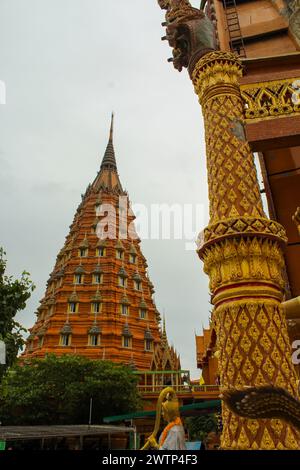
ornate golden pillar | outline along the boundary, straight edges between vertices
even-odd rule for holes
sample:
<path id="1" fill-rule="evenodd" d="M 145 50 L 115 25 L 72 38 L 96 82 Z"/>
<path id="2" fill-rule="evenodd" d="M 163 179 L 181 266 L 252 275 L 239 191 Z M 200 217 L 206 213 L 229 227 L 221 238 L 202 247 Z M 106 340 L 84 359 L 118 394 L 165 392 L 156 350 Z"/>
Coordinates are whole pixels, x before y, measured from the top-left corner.
<path id="1" fill-rule="evenodd" d="M 286 389 L 296 397 L 296 376 L 291 361 L 291 351 L 286 322 L 281 306 L 284 285 L 283 272 L 284 263 L 282 250 L 286 240 L 284 229 L 277 223 L 268 219 L 264 214 L 253 156 L 245 137 L 243 122 L 243 104 L 238 81 L 242 73 L 242 65 L 237 56 L 229 52 L 216 51 L 211 25 L 204 13 L 192 7 L 187 0 L 158 0 L 161 8 L 166 9 L 167 40 L 173 49 L 172 63 L 178 71 L 187 66 L 203 111 L 205 126 L 210 212 L 210 222 L 204 233 L 204 238 L 198 252 L 204 263 L 204 270 L 210 278 L 210 288 L 214 305 L 213 320 L 217 335 L 217 348 L 219 352 L 219 370 L 222 389 L 241 389 L 247 386 L 275 385 Z M 234 414 L 223 404 L 223 431 L 221 443 L 223 449 L 298 449 L 300 440 L 296 431 L 281 420 L 247 420 Z"/>
<path id="2" fill-rule="evenodd" d="M 204 233 L 204 241 L 198 253 L 204 264 L 204 270 L 209 276 L 214 309 L 213 318 L 217 335 L 217 348 L 220 352 L 219 364 L 221 388 L 238 388 L 271 384 L 284 388 L 296 396 L 296 376 L 291 361 L 291 352 L 286 322 L 281 306 L 284 285 L 283 272 L 284 263 L 282 249 L 286 241 L 284 229 L 276 222 L 268 220 L 263 211 L 253 156 L 243 131 L 243 105 L 238 80 L 242 73 L 241 63 L 235 55 L 226 52 L 216 51 L 207 54 L 199 60 L 193 70 L 191 77 L 203 111 L 205 125 L 210 211 L 210 222 Z M 276 420 L 249 420 L 237 417 L 223 406 L 223 432 L 221 444 L 224 449 L 299 449 L 297 432 L 283 422 Z"/>

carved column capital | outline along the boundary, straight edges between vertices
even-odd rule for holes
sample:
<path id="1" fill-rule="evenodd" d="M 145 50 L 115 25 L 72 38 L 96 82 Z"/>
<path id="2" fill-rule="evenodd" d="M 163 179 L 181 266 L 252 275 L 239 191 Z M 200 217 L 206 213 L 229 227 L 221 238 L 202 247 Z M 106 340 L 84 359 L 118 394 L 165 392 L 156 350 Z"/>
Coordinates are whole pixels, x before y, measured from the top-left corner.
<path id="1" fill-rule="evenodd" d="M 215 51 L 207 54 L 200 59 L 196 65 L 191 75 L 196 94 L 198 95 L 200 104 L 202 105 L 211 97 L 222 94 L 232 94 L 239 95 L 240 93 L 238 80 L 242 75 L 243 67 L 239 58 L 234 54 L 230 52 Z"/>

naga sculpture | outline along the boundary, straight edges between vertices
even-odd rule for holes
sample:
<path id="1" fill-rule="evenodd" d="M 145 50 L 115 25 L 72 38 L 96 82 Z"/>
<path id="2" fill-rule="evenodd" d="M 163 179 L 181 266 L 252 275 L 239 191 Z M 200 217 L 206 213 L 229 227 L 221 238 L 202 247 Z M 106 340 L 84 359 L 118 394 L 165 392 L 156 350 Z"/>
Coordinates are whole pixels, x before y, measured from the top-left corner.
<path id="1" fill-rule="evenodd" d="M 212 22 L 206 16 L 203 11 L 191 6 L 189 0 L 157 0 L 162 9 L 167 10 L 166 15 L 166 22 L 162 24 L 166 27 L 166 35 L 162 39 L 168 41 L 173 50 L 173 58 L 168 60 L 173 62 L 174 68 L 181 72 L 182 68 L 188 68 L 191 74 L 194 66 L 201 57 L 205 54 L 216 49 L 215 31 Z"/>
<path id="2" fill-rule="evenodd" d="M 280 419 L 285 421 L 296 428 L 300 431 L 300 401 L 296 399 L 284 389 L 278 387 L 266 386 L 261 387 L 251 387 L 240 390 L 229 389 L 224 391 L 220 396 L 220 397 L 226 404 L 231 411 L 244 418 L 255 419 Z"/>

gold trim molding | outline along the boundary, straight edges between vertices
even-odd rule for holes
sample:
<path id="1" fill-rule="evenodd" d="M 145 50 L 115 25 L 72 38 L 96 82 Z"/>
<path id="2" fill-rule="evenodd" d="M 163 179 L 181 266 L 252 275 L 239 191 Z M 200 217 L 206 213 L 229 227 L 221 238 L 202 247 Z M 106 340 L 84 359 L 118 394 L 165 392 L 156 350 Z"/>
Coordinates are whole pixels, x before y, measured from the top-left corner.
<path id="1" fill-rule="evenodd" d="M 280 116 L 296 115 L 300 115 L 300 94 L 296 85 L 296 82 L 300 81 L 300 77 L 296 77 L 292 78 L 251 84 L 240 85 L 241 94 L 245 105 L 245 116 L 246 120 L 262 119 L 269 118 L 276 118 Z M 299 96 L 299 100 L 295 99 Z"/>
<path id="2" fill-rule="evenodd" d="M 216 223 L 210 225 L 204 229 L 204 237 L 198 237 L 197 250 L 200 256 L 207 245 L 214 241 L 220 241 L 225 238 L 236 237 L 243 237 L 256 236 L 260 235 L 264 237 L 280 239 L 280 240 L 284 245 L 287 241 L 286 234 L 284 228 L 278 222 L 264 218 L 254 217 L 239 217 L 220 220 Z"/>
<path id="3" fill-rule="evenodd" d="M 233 285 L 231 283 L 266 283 L 275 285 L 279 292 L 281 288 L 281 299 L 276 296 L 281 302 L 285 284 L 283 276 L 284 261 L 281 248 L 278 242 L 258 237 L 252 238 L 240 238 L 226 239 L 218 243 L 214 243 L 206 248 L 202 254 L 202 259 L 204 263 L 204 272 L 208 274 L 210 279 L 209 288 L 214 295 L 216 290 L 222 287 Z M 254 293 L 258 290 L 255 284 L 252 288 Z M 244 287 L 240 285 L 240 290 Z M 224 289 L 224 294 L 226 293 L 226 289 Z"/>

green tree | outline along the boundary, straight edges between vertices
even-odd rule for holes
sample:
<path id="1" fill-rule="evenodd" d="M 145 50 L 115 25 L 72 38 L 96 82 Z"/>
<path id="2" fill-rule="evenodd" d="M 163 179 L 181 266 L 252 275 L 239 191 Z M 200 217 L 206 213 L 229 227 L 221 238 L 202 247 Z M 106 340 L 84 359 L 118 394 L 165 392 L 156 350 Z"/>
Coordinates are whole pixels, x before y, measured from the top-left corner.
<path id="1" fill-rule="evenodd" d="M 29 280 L 29 273 L 23 272 L 20 280 L 13 280 L 13 277 L 5 275 L 6 267 L 6 261 L 5 257 L 6 253 L 0 247 L 0 341 L 4 342 L 6 349 L 6 365 L 0 365 L 0 381 L 7 368 L 14 364 L 17 357 L 18 353 L 24 344 L 22 333 L 26 331 L 19 323 L 15 321 L 15 317 L 18 312 L 26 307 L 26 302 L 30 297 L 34 287 L 33 283 Z"/>
<path id="2" fill-rule="evenodd" d="M 3 424 L 18 424 L 22 425 L 45 424 L 83 424 L 88 422 L 90 398 L 93 398 L 93 404 L 92 423 L 99 424 L 104 416 L 115 415 L 135 411 L 139 405 L 139 398 L 137 390 L 137 379 L 129 367 L 115 364 L 109 361 L 93 361 L 81 356 L 67 355 L 59 357 L 51 354 L 42 359 L 34 359 L 11 368 L 4 379 L 0 407 L 0 419 Z"/>
<path id="3" fill-rule="evenodd" d="M 209 433 L 213 432 L 217 432 L 218 427 L 218 423 L 217 418 L 215 414 L 207 414 L 209 415 L 204 415 L 186 418 L 185 421 L 186 426 L 189 432 L 190 438 L 193 440 L 199 440 L 203 441 Z"/>

